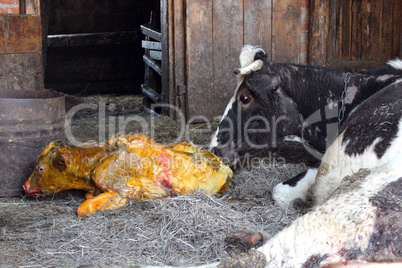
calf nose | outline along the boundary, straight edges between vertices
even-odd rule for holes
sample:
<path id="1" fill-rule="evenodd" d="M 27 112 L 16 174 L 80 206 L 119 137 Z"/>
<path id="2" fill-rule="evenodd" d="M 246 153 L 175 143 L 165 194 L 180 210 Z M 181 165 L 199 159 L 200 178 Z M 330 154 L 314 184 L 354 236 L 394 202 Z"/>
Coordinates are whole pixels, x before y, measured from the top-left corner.
<path id="1" fill-rule="evenodd" d="M 36 197 L 44 195 L 43 194 L 43 192 L 41 190 L 32 188 L 30 181 L 30 179 L 29 179 L 24 183 L 23 188 L 26 194 Z"/>
<path id="2" fill-rule="evenodd" d="M 22 185 L 24 186 L 22 186 L 25 192 L 29 194 L 28 192 L 30 189 L 30 180 L 28 180 Z"/>

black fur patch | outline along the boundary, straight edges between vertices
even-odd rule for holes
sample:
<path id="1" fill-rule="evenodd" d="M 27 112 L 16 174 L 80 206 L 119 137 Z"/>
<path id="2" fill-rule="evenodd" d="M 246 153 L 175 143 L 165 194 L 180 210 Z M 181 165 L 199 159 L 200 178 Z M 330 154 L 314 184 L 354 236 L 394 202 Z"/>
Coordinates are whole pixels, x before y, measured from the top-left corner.
<path id="1" fill-rule="evenodd" d="M 356 110 L 348 119 L 341 130 L 342 132 L 345 128 L 346 130 L 341 144 L 347 144 L 346 146 L 345 153 L 350 156 L 363 154 L 368 147 L 372 145 L 377 138 L 381 139 L 375 146 L 374 150 L 378 158 L 381 158 L 389 147 L 391 142 L 396 136 L 398 132 L 398 125 L 402 115 L 402 83 L 398 83 L 387 87 L 372 96 L 359 106 Z"/>
<path id="2" fill-rule="evenodd" d="M 311 257 L 301 266 L 304 268 L 309 268 L 320 267 L 321 262 L 328 258 L 330 256 L 327 254 L 322 255 L 316 254 L 316 255 L 309 256 Z"/>
<path id="3" fill-rule="evenodd" d="M 287 185 L 289 185 L 291 187 L 295 187 L 300 180 L 305 177 L 305 176 L 307 172 L 307 170 L 299 174 L 294 177 L 283 182 L 282 184 Z"/>
<path id="4" fill-rule="evenodd" d="M 387 185 L 384 189 L 374 196 L 369 199 L 373 206 L 377 208 L 376 215 L 375 229 L 369 241 L 369 247 L 364 253 L 368 256 L 367 260 L 376 262 L 395 261 L 402 261 L 402 181 L 402 177 L 397 180 Z"/>

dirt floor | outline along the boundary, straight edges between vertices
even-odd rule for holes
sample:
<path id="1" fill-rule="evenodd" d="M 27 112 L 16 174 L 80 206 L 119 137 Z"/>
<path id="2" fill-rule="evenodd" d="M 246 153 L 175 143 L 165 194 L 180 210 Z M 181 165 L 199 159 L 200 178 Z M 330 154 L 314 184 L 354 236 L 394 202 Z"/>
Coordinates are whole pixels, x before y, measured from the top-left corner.
<path id="1" fill-rule="evenodd" d="M 27 196 L 0 198 L 0 267 L 64 267 L 92 266 L 175 265 L 181 266 L 196 265 L 222 260 L 247 249 L 239 245 L 231 243 L 229 237 L 238 230 L 250 230 L 262 232 L 266 237 L 271 237 L 298 217 L 302 213 L 296 209 L 282 210 L 273 203 L 271 196 L 271 190 L 277 183 L 295 175 L 305 169 L 305 163 L 315 162 L 293 144 L 289 144 L 280 151 L 269 152 L 259 157 L 257 162 L 251 160 L 249 168 L 236 169 L 228 190 L 221 196 L 211 196 L 201 192 L 170 198 L 132 202 L 121 210 L 98 213 L 86 218 L 76 216 L 76 208 L 84 199 L 84 193 L 77 191 L 71 191 L 37 199 Z M 119 132 L 144 133 L 159 142 L 168 144 L 183 141 L 191 141 L 201 146 L 207 146 L 219 122 L 189 125 L 182 128 L 171 118 L 154 114 L 143 107 L 141 96 L 108 96 L 77 97 L 67 96 L 66 101 L 67 119 L 71 121 L 66 131 L 68 143 L 74 144 L 91 140 L 102 141 Z"/>

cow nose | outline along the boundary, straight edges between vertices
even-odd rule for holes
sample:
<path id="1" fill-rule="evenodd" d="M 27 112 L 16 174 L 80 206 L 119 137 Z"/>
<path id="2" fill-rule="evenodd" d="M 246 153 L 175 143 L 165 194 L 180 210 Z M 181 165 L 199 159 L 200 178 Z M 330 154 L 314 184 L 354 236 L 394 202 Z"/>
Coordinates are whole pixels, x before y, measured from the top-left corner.
<path id="1" fill-rule="evenodd" d="M 229 148 L 223 148 L 215 147 L 210 150 L 212 151 L 215 156 L 220 157 L 220 160 L 225 164 L 232 164 L 232 163 L 234 160 L 234 155 L 227 149 Z"/>
<path id="2" fill-rule="evenodd" d="M 210 150 L 214 155 L 218 156 L 217 153 L 217 148 L 215 147 L 211 148 Z"/>

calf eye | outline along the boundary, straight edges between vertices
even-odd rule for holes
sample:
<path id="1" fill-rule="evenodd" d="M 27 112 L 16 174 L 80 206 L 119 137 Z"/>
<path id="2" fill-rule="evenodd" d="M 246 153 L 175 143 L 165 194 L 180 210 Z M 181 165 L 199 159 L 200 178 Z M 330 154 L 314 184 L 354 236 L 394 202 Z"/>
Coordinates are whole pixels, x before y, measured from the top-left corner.
<path id="1" fill-rule="evenodd" d="M 37 166 L 37 170 L 40 172 L 43 172 L 44 171 L 44 167 L 42 166 Z"/>
<path id="2" fill-rule="evenodd" d="M 245 95 L 241 95 L 240 98 L 241 103 L 244 105 L 248 104 L 250 102 L 250 98 L 249 97 Z"/>

